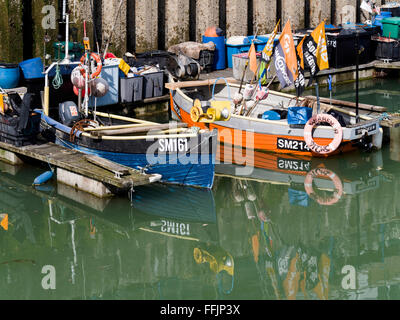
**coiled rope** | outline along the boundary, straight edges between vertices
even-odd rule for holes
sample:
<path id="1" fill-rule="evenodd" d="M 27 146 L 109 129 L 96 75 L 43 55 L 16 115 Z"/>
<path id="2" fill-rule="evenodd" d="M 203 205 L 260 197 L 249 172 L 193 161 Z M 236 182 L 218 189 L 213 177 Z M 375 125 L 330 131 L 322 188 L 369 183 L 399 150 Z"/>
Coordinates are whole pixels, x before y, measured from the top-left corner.
<path id="1" fill-rule="evenodd" d="M 58 90 L 63 84 L 63 77 L 62 79 L 60 68 L 58 63 L 57 62 L 56 70 L 56 74 L 52 82 L 54 89 Z"/>

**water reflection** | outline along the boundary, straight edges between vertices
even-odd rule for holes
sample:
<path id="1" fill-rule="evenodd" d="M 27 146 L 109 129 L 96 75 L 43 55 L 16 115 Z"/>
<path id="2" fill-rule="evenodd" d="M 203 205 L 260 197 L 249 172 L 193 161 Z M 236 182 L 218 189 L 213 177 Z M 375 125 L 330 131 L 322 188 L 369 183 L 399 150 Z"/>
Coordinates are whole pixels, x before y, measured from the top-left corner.
<path id="1" fill-rule="evenodd" d="M 0 214 L 7 213 L 9 218 L 9 230 L 0 229 L 0 299 L 257 299 L 400 299 L 399 213 L 398 188 L 398 164 L 390 159 L 389 151 L 367 154 L 354 154 L 335 159 L 303 159 L 265 154 L 249 178 L 234 177 L 235 165 L 219 166 L 214 191 L 159 185 L 139 188 L 131 196 L 131 203 L 124 198 L 99 200 L 61 185 L 35 189 L 29 185 L 40 171 L 29 167 L 19 168 L 0 164 Z M 45 266 L 54 266 L 56 274 L 56 290 L 45 290 L 42 285 L 47 273 L 42 271 Z"/>
<path id="2" fill-rule="evenodd" d="M 399 97 L 400 93 L 398 89 L 400 82 L 398 75 L 394 76 L 396 77 L 365 80 L 359 82 L 359 98 L 361 103 L 363 103 L 387 107 L 388 111 L 396 113 L 400 111 L 400 106 Z M 333 87 L 332 96 L 335 99 L 355 102 L 355 97 L 356 83 L 337 84 Z M 321 87 L 319 92 L 322 97 L 329 97 L 330 93 L 325 82 L 326 87 Z M 316 95 L 315 88 L 305 91 L 304 96 L 311 94 Z"/>

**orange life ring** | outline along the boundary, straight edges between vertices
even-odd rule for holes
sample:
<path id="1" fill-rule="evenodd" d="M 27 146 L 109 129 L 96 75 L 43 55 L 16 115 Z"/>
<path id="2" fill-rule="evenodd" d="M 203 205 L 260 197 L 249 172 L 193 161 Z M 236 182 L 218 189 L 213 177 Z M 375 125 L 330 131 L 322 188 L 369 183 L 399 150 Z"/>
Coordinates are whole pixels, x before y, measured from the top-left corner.
<path id="1" fill-rule="evenodd" d="M 335 173 L 328 169 L 322 168 L 318 168 L 309 172 L 306 177 L 304 184 L 307 194 L 321 205 L 330 206 L 337 203 L 341 198 L 343 194 L 343 185 L 339 177 Z M 321 197 L 318 197 L 313 194 L 315 194 L 312 185 L 313 179 L 316 177 L 325 177 L 329 179 L 334 183 L 335 189 L 334 195 L 329 199 L 325 199 Z"/>
<path id="2" fill-rule="evenodd" d="M 343 131 L 341 126 L 337 119 L 332 116 L 328 114 L 318 114 L 310 118 L 306 124 L 304 128 L 304 135 L 305 141 L 310 150 L 316 153 L 321 154 L 329 154 L 335 151 L 340 145 L 342 141 L 343 137 Z M 315 126 L 321 123 L 327 123 L 334 128 L 334 139 L 330 144 L 326 146 L 322 146 L 315 143 L 312 136 L 312 131 Z"/>
<path id="3" fill-rule="evenodd" d="M 90 56 L 96 61 L 97 67 L 95 72 L 90 75 L 91 79 L 93 79 L 100 75 L 102 68 L 102 62 L 100 56 L 95 53 L 91 53 Z M 82 65 L 85 63 L 86 55 L 83 55 L 80 60 L 80 61 Z M 81 68 L 81 73 L 86 79 L 86 72 L 84 68 Z"/>

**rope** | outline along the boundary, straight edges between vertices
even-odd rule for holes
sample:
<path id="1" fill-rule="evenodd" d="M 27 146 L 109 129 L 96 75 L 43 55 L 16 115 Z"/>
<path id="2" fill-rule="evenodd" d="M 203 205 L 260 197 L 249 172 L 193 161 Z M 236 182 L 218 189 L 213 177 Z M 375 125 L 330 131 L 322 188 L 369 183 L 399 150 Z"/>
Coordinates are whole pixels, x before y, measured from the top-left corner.
<path id="1" fill-rule="evenodd" d="M 56 73 L 56 74 L 52 82 L 54 89 L 58 90 L 63 84 L 63 79 L 61 75 L 59 64 L 57 62 Z"/>
<path id="2" fill-rule="evenodd" d="M 223 77 L 220 77 L 219 79 L 218 77 L 214 83 L 212 91 L 212 100 L 216 100 L 214 98 L 215 89 L 216 83 L 217 85 L 218 80 L 223 80 L 225 81 L 228 88 L 228 96 L 229 100 L 231 100 L 230 89 L 230 87 L 227 80 Z"/>
<path id="3" fill-rule="evenodd" d="M 385 120 L 390 120 L 390 117 L 388 113 L 384 112 L 384 114 L 383 112 L 379 119 L 380 121 Z"/>

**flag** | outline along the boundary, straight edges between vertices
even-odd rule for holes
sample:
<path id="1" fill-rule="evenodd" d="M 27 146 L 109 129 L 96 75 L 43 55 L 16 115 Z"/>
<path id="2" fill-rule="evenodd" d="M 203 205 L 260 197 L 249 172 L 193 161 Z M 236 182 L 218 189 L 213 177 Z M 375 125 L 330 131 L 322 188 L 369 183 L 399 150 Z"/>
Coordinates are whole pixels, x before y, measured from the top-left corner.
<path id="1" fill-rule="evenodd" d="M 361 4 L 360 8 L 372 14 L 373 12 L 372 3 L 370 3 L 370 0 L 363 0 Z"/>
<path id="2" fill-rule="evenodd" d="M 280 19 L 275 27 L 273 32 L 269 38 L 267 43 L 262 52 L 261 62 L 260 66 L 259 75 L 259 79 L 261 79 L 262 84 L 265 85 L 267 84 L 267 75 L 266 73 L 269 68 L 272 54 L 273 54 L 274 42 L 275 39 L 278 31 L 279 23 L 280 25 Z"/>
<path id="3" fill-rule="evenodd" d="M 3 229 L 7 231 L 8 229 L 8 214 L 3 214 L 5 215 L 0 215 L 1 223 L 0 221 L 0 226 L 4 228 Z"/>
<path id="4" fill-rule="evenodd" d="M 327 45 L 325 31 L 325 24 L 323 21 L 309 36 L 305 37 L 302 42 L 303 60 L 303 66 L 305 65 L 310 68 L 310 79 L 308 85 L 309 87 L 313 82 L 314 76 L 320 71 L 325 69 L 329 69 L 328 53 L 327 49 Z"/>
<path id="5" fill-rule="evenodd" d="M 249 66 L 251 71 L 255 74 L 257 74 L 258 67 L 257 64 L 257 60 L 256 51 L 254 43 L 252 43 L 248 54 L 249 58 Z"/>
<path id="6" fill-rule="evenodd" d="M 298 76 L 298 66 L 296 52 L 292 35 L 290 21 L 288 21 L 285 26 L 280 37 L 277 45 L 274 52 L 274 56 L 276 71 L 282 88 L 288 87 L 294 83 Z"/>
<path id="7" fill-rule="evenodd" d="M 262 61 L 264 61 L 266 63 L 270 62 L 270 58 L 271 58 L 273 52 L 274 42 L 275 38 L 277 34 L 280 21 L 280 19 L 275 27 L 273 32 L 268 40 L 268 41 L 262 52 Z"/>
<path id="8" fill-rule="evenodd" d="M 306 35 L 298 45 L 296 51 L 297 60 L 298 66 L 298 77 L 295 81 L 295 85 L 296 91 L 297 96 L 301 96 L 305 89 L 305 84 L 304 67 L 304 63 L 303 44 L 306 37 Z"/>

